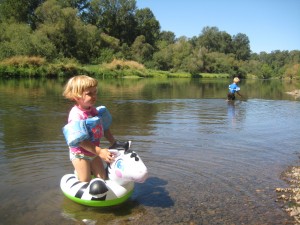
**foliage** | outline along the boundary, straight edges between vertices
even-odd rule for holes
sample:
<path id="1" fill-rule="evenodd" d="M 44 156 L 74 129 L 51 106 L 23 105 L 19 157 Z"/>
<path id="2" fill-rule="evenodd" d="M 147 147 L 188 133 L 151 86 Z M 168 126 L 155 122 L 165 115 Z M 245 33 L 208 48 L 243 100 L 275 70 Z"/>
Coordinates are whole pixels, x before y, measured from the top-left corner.
<path id="1" fill-rule="evenodd" d="M 143 65 L 138 63 L 134 61 L 127 61 L 114 59 L 111 63 L 105 64 L 104 63 L 103 67 L 112 70 L 119 70 L 128 69 L 143 70 L 145 69 Z"/>
<path id="2" fill-rule="evenodd" d="M 138 36 L 134 42 L 131 47 L 131 54 L 133 59 L 139 62 L 143 62 L 142 63 L 146 62 L 152 58 L 152 55 L 154 51 L 153 47 L 148 43 L 146 42 L 146 38 L 142 35 L 140 36 Z"/>
<path id="3" fill-rule="evenodd" d="M 24 73 L 30 76 L 59 74 L 61 77 L 65 71 L 67 76 L 84 71 L 80 64 L 113 65 L 117 62 L 112 60 L 118 59 L 124 62 L 134 61 L 145 66 L 150 70 L 143 70 L 128 68 L 120 63 L 115 66 L 115 74 L 109 69 L 104 66 L 100 71 L 85 71 L 89 73 L 95 74 L 106 72 L 113 76 L 120 76 L 121 71 L 131 73 L 137 73 L 137 76 L 151 76 L 155 73 L 148 71 L 163 70 L 155 75 L 171 76 L 186 73 L 194 77 L 199 77 L 205 73 L 224 73 L 230 76 L 249 77 L 256 77 L 265 79 L 272 78 L 284 78 L 299 79 L 300 50 L 284 51 L 275 50 L 270 53 L 263 52 L 259 53 L 252 53 L 250 47 L 250 41 L 246 34 L 239 33 L 232 36 L 225 31 L 221 31 L 216 27 L 205 26 L 199 35 L 191 38 L 183 37 L 176 37 L 172 31 L 160 31 L 160 24 L 150 8 L 138 9 L 135 0 L 4 0 L 0 0 L 0 61 L 16 56 L 31 57 L 39 57 L 45 59 L 46 63 L 37 67 L 31 65 L 26 67 L 18 65 L 14 70 L 13 65 L 1 64 L 1 69 L 6 75 L 15 72 L 19 74 Z M 76 62 L 65 64 L 65 59 Z"/>
<path id="4" fill-rule="evenodd" d="M 300 79 L 300 65 L 299 63 L 297 64 L 290 64 L 285 66 L 285 74 L 284 72 L 283 77 L 292 79 L 295 78 Z"/>
<path id="5" fill-rule="evenodd" d="M 13 56 L 15 57 L 7 58 L 1 62 L 0 61 L 0 65 L 12 66 L 19 67 L 28 67 L 33 66 L 35 67 L 42 66 L 44 65 L 46 61 L 45 58 L 37 57 L 19 56 Z"/>
<path id="6" fill-rule="evenodd" d="M 239 33 L 238 34 L 233 36 L 232 43 L 233 53 L 234 53 L 237 60 L 248 60 L 250 57 L 250 51 L 251 53 L 250 46 L 250 42 L 248 38 L 245 34 Z"/>
<path id="7" fill-rule="evenodd" d="M 140 9 L 136 10 L 135 19 L 136 17 L 137 25 L 137 36 L 143 35 L 145 37 L 145 41 L 151 45 L 154 45 L 159 35 L 160 31 L 160 25 L 158 21 L 156 20 L 154 15 L 150 9 L 148 8 L 144 9 Z"/>
<path id="8" fill-rule="evenodd" d="M 77 74 L 87 73 L 91 74 L 78 64 L 76 61 L 72 60 L 65 59 L 59 62 L 49 64 L 44 58 L 33 56 L 34 57 L 20 56 L 16 56 L 14 57 L 8 58 L 0 62 L 0 73 L 2 76 L 13 77 L 48 77 L 73 76 Z"/>

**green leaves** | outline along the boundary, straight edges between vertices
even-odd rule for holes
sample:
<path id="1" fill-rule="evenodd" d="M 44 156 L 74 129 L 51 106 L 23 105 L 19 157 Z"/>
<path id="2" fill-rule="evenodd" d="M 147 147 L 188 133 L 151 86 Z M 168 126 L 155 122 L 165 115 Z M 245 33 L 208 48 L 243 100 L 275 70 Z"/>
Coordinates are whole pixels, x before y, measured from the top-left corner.
<path id="1" fill-rule="evenodd" d="M 200 35 L 190 38 L 184 36 L 176 38 L 175 34 L 171 31 L 161 31 L 159 22 L 149 8 L 140 9 L 136 8 L 136 0 L 0 0 L 0 60 L 14 56 L 37 56 L 44 57 L 49 63 L 55 60 L 72 59 L 83 64 L 98 64 L 110 62 L 114 59 L 134 60 L 145 65 L 149 68 L 175 72 L 181 71 L 188 72 L 194 76 L 204 73 L 227 73 L 233 76 L 240 76 L 244 77 L 248 74 L 253 74 L 261 78 L 280 77 L 299 77 L 299 71 L 297 66 L 300 62 L 300 52 L 276 51 L 269 54 L 263 52 L 259 54 L 251 54 L 250 41 L 246 34 L 239 33 L 232 36 L 225 31 L 221 31 L 216 27 L 204 27 Z"/>

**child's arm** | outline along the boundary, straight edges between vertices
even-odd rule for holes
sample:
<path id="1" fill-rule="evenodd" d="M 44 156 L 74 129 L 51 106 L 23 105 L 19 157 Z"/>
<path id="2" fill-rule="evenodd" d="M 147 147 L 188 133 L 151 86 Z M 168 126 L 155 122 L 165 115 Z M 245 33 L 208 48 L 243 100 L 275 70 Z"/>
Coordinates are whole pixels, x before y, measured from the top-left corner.
<path id="1" fill-rule="evenodd" d="M 109 163 L 113 162 L 114 158 L 113 156 L 115 156 L 106 148 L 101 148 L 97 146 L 95 146 L 92 142 L 88 140 L 85 140 L 79 143 L 80 147 L 84 148 L 84 149 L 97 155 L 101 158 L 108 163 Z"/>
<path id="2" fill-rule="evenodd" d="M 240 91 L 235 92 L 241 97 L 243 96 L 238 92 Z"/>

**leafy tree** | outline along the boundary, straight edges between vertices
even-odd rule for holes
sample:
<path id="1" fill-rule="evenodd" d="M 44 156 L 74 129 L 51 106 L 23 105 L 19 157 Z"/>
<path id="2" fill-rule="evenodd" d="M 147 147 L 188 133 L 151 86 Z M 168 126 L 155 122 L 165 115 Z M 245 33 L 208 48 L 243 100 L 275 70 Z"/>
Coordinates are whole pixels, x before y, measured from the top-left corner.
<path id="1" fill-rule="evenodd" d="M 260 69 L 262 65 L 261 65 L 262 63 L 258 60 L 254 58 L 252 59 L 251 57 L 251 59 L 247 61 L 247 62 L 242 65 L 244 71 L 247 71 L 248 74 L 256 75 L 260 73 Z"/>
<path id="2" fill-rule="evenodd" d="M 136 37 L 136 30 L 137 24 L 134 13 L 136 9 L 136 0 L 91 0 L 88 10 L 85 14 L 85 22 L 96 26 L 103 32 L 120 40 L 121 44 L 126 43 L 130 45 L 133 43 Z"/>
<path id="3" fill-rule="evenodd" d="M 173 32 L 169 31 L 164 31 L 160 32 L 157 42 L 158 41 L 165 41 L 167 45 L 168 44 L 172 44 L 175 43 L 175 34 Z"/>
<path id="4" fill-rule="evenodd" d="M 174 44 L 175 42 L 175 34 L 172 32 L 168 32 L 164 31 L 160 33 L 159 36 L 158 40 L 156 40 L 156 42 L 154 46 L 155 50 L 155 52 L 158 52 L 162 50 L 167 48 L 170 44 Z"/>
<path id="5" fill-rule="evenodd" d="M 215 52 L 219 51 L 220 47 L 220 33 L 218 28 L 216 27 L 205 27 L 202 29 L 202 33 L 199 38 L 199 45 L 206 48 L 209 52 Z"/>
<path id="6" fill-rule="evenodd" d="M 88 8 L 90 3 L 90 0 L 57 0 L 63 8 L 64 7 L 69 7 L 77 9 L 80 14 L 84 13 Z"/>
<path id="7" fill-rule="evenodd" d="M 221 38 L 220 43 L 219 52 L 222 53 L 228 54 L 233 52 L 232 49 L 232 39 L 231 35 L 230 35 L 226 32 L 222 31 L 224 32 L 220 32 L 220 40 Z"/>
<path id="8" fill-rule="evenodd" d="M 137 22 L 137 35 L 142 35 L 145 37 L 145 41 L 151 45 L 153 46 L 154 45 L 156 40 L 158 39 L 160 31 L 160 25 L 158 21 L 156 19 L 152 12 L 149 8 L 144 8 L 146 9 L 142 9 L 136 10 L 135 17 L 135 18 Z"/>
<path id="9" fill-rule="evenodd" d="M 102 46 L 106 47 L 109 47 L 117 51 L 119 49 L 120 45 L 120 40 L 111 36 L 108 35 L 104 33 L 101 33 L 100 35 L 102 41 L 103 39 L 104 45 Z"/>
<path id="10" fill-rule="evenodd" d="M 42 4 L 36 11 L 36 15 L 40 22 L 38 26 L 39 31 L 45 34 L 55 46 L 61 57 L 71 58 L 75 58 L 81 62 L 86 63 L 98 57 L 100 51 L 101 45 L 101 41 L 100 34 L 98 30 L 95 26 L 89 25 L 85 25 L 80 19 L 77 15 L 77 9 L 69 7 L 63 8 L 57 1 L 53 0 L 49 0 Z"/>
<path id="11" fill-rule="evenodd" d="M 146 42 L 146 38 L 142 35 L 140 36 L 138 36 L 135 41 L 132 45 L 131 48 L 133 59 L 141 63 L 143 63 L 152 58 L 153 51 L 153 47 L 148 43 Z"/>
<path id="12" fill-rule="evenodd" d="M 173 68 L 172 58 L 173 56 L 173 45 L 165 45 L 160 47 L 159 51 L 157 51 L 153 54 L 153 58 L 154 64 L 156 69 L 161 70 L 167 71 Z"/>
<path id="13" fill-rule="evenodd" d="M 227 55 L 223 53 L 215 52 L 211 53 L 209 53 L 209 57 L 213 59 L 213 60 L 211 63 L 211 72 L 218 73 L 227 73 L 232 74 L 234 73 L 233 66 L 235 65 L 235 61 L 233 56 L 231 55 Z"/>
<path id="14" fill-rule="evenodd" d="M 117 54 L 119 57 L 119 58 L 128 60 L 132 60 L 133 58 L 132 56 L 130 47 L 125 43 L 121 45 L 120 50 Z"/>
<path id="15" fill-rule="evenodd" d="M 300 50 L 294 50 L 290 52 L 289 55 L 290 61 L 294 63 L 300 63 Z"/>
<path id="16" fill-rule="evenodd" d="M 16 55 L 31 56 L 41 56 L 46 58 L 51 59 L 55 57 L 56 51 L 55 46 L 51 44 L 51 43 L 47 37 L 38 31 L 34 32 L 31 29 L 27 24 L 21 23 L 0 23 L 0 59 L 8 58 Z"/>
<path id="17" fill-rule="evenodd" d="M 289 64 L 285 66 L 285 71 L 283 75 L 283 77 L 290 78 L 290 79 L 297 78 L 299 79 L 300 77 L 300 64 L 298 63 L 296 64 Z"/>
<path id="18" fill-rule="evenodd" d="M 190 73 L 193 75 L 197 75 L 202 71 L 203 71 L 204 66 L 203 53 L 201 49 L 194 49 L 191 44 L 191 54 L 183 60 L 182 67 L 181 65 L 182 70 Z"/>
<path id="19" fill-rule="evenodd" d="M 12 20 L 16 22 L 24 23 L 28 24 L 33 28 L 35 28 L 35 24 L 36 20 L 34 12 L 37 7 L 42 4 L 45 0 L 0 0 L 0 20 L 3 21 Z"/>
<path id="20" fill-rule="evenodd" d="M 172 61 L 174 68 L 175 71 L 187 71 L 187 64 L 189 64 L 187 59 L 190 55 L 192 51 L 192 45 L 188 42 L 186 37 L 180 37 L 176 42 L 176 43 L 172 45 L 173 49 L 173 54 Z"/>
<path id="21" fill-rule="evenodd" d="M 198 41 L 200 43 L 196 44 L 206 48 L 208 51 L 213 52 L 218 52 L 227 54 L 232 52 L 232 39 L 230 35 L 224 31 L 222 32 L 216 27 L 204 27 L 202 30 L 202 34 L 199 36 Z"/>
<path id="22" fill-rule="evenodd" d="M 250 49 L 250 43 L 249 39 L 245 34 L 239 33 L 238 34 L 233 36 L 232 40 L 233 52 L 235 55 L 236 59 L 241 60 L 248 60 L 250 57 L 251 50 Z"/>
<path id="23" fill-rule="evenodd" d="M 271 77 L 272 77 L 272 71 L 273 73 L 272 69 L 268 64 L 264 63 L 264 65 L 263 63 L 258 73 L 258 77 L 263 79 L 267 79 Z"/>

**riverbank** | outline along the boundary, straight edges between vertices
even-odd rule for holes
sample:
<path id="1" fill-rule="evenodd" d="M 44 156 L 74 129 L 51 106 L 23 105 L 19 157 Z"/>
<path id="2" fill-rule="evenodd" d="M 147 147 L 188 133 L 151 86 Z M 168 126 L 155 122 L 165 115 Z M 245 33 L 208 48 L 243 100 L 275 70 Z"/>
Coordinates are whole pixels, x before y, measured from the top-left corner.
<path id="1" fill-rule="evenodd" d="M 286 171 L 282 174 L 282 179 L 286 181 L 289 185 L 289 187 L 285 188 L 276 188 L 276 191 L 278 195 L 277 200 L 278 202 L 282 202 L 283 204 L 282 206 L 283 210 L 287 212 L 290 216 L 294 218 L 296 224 L 300 224 L 300 166 L 295 166 L 291 167 Z"/>
<path id="2" fill-rule="evenodd" d="M 24 78 L 29 77 L 43 77 L 47 78 L 70 77 L 79 74 L 84 74 L 99 78 L 151 78 L 155 77 L 160 78 L 230 78 L 230 75 L 225 73 L 216 74 L 212 73 L 205 73 L 193 74 L 186 72 L 177 72 L 146 69 L 145 66 L 134 61 L 114 60 L 110 63 L 94 65 L 82 65 L 75 61 L 70 59 L 49 63 L 44 58 L 38 57 L 28 57 L 20 56 L 18 57 L 13 57 L 0 62 L 0 77 L 8 78 L 11 77 L 20 77 Z"/>
<path id="3" fill-rule="evenodd" d="M 300 96 L 300 88 L 299 90 L 295 90 L 288 92 L 286 92 L 286 93 L 295 97 L 295 98 L 299 98 Z"/>

